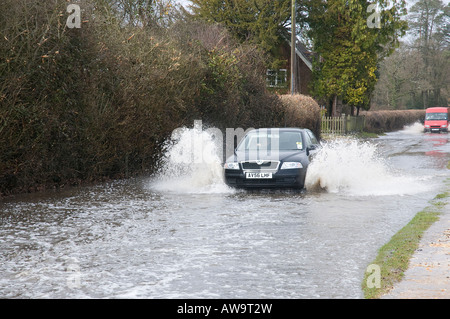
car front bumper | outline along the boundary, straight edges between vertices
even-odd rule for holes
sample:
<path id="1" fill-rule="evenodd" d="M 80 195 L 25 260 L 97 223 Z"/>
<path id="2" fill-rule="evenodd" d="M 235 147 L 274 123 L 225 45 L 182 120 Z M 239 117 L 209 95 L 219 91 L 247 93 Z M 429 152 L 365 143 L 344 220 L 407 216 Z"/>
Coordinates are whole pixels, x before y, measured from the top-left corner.
<path id="1" fill-rule="evenodd" d="M 439 133 L 443 132 L 444 133 L 448 133 L 448 128 L 446 127 L 442 128 L 444 127 L 426 127 L 428 128 L 424 128 L 424 132 Z"/>
<path id="2" fill-rule="evenodd" d="M 276 172 L 272 172 L 272 178 L 256 179 L 250 179 L 246 178 L 244 171 L 240 170 L 234 170 L 224 169 L 224 178 L 227 185 L 231 187 L 242 188 L 303 188 L 306 174 L 306 169 L 293 169 L 279 170 Z"/>

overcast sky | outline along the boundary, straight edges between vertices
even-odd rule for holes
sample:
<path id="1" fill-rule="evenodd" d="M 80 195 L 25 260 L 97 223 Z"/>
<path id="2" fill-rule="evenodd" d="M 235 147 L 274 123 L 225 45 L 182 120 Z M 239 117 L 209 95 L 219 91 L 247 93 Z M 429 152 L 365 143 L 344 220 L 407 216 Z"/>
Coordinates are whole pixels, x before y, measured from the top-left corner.
<path id="1" fill-rule="evenodd" d="M 191 4 L 191 1 L 187 0 L 174 0 L 177 2 L 185 6 L 186 8 L 187 6 L 187 5 Z"/>

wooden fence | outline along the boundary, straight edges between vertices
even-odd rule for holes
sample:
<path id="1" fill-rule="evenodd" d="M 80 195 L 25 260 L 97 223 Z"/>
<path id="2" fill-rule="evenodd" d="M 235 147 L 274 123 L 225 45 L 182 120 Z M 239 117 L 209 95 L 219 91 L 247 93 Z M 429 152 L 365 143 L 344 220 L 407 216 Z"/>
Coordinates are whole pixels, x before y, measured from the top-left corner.
<path id="1" fill-rule="evenodd" d="M 341 117 L 322 117 L 321 124 L 321 133 L 326 134 L 343 135 L 354 132 L 360 132 L 364 130 L 365 122 L 365 116 L 358 116 L 358 117 L 342 115 Z"/>

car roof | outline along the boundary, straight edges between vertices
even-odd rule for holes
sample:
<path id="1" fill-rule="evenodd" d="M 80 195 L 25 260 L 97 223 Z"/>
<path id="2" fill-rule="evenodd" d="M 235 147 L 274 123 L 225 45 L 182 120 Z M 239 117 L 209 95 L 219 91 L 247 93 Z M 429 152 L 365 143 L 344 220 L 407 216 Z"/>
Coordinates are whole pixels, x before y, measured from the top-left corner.
<path id="1" fill-rule="evenodd" d="M 431 107 L 426 109 L 426 113 L 431 113 L 444 112 L 448 112 L 448 108 L 446 107 Z"/>
<path id="2" fill-rule="evenodd" d="M 254 131 L 265 130 L 273 130 L 275 129 L 281 131 L 304 131 L 308 130 L 304 128 L 288 127 L 274 127 L 272 128 L 262 128 L 254 129 L 250 131 L 249 132 L 249 133 Z"/>

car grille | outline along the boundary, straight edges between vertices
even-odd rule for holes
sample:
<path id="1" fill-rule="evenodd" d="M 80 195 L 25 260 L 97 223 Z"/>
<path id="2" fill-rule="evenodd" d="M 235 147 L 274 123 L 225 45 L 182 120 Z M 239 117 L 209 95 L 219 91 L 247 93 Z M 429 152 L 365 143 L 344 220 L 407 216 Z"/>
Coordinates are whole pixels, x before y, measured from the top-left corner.
<path id="1" fill-rule="evenodd" d="M 256 161 L 247 161 L 241 163 L 244 170 L 248 170 L 252 169 L 255 170 L 275 170 L 278 168 L 279 162 L 280 161 L 264 161 L 261 163 L 260 164 Z"/>

